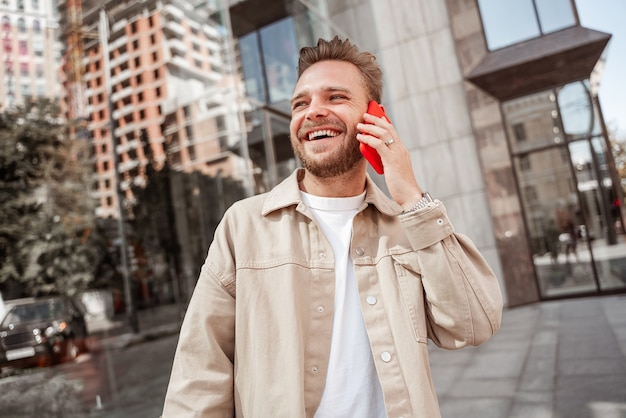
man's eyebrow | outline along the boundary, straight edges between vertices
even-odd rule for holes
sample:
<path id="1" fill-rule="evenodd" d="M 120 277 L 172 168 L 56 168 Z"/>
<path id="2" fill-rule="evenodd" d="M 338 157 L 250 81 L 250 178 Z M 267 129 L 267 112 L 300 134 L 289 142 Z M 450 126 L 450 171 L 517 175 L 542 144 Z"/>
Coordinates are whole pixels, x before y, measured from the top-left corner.
<path id="1" fill-rule="evenodd" d="M 333 92 L 342 92 L 348 94 L 352 94 L 351 90 L 345 87 L 333 86 L 329 86 L 322 89 L 322 91 L 326 93 Z M 290 101 L 292 104 L 299 99 L 310 95 L 309 90 L 304 90 L 298 93 L 299 94 L 294 95 Z"/>
<path id="2" fill-rule="evenodd" d="M 290 103 L 292 104 L 296 101 L 303 97 L 307 96 L 308 95 L 308 91 L 305 90 L 295 95 L 291 98 Z"/>

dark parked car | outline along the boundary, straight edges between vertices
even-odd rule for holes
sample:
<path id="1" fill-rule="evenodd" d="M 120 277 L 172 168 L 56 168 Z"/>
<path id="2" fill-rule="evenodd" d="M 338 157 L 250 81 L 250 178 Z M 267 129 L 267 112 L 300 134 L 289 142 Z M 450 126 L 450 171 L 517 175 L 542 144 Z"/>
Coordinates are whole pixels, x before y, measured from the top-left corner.
<path id="1" fill-rule="evenodd" d="M 5 316 L 0 325 L 0 367 L 4 368 L 10 366 L 20 368 L 36 366 L 45 366 L 75 359 L 82 352 L 87 351 L 86 341 L 87 329 L 83 312 L 74 302 L 71 298 L 59 296 L 11 301 L 7 301 L 8 308 Z"/>

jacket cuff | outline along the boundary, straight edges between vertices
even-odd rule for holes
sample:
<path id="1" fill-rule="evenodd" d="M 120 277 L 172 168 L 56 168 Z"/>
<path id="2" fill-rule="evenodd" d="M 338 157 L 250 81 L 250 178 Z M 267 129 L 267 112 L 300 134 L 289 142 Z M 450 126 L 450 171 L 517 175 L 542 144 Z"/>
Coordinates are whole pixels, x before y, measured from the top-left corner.
<path id="1" fill-rule="evenodd" d="M 420 210 L 404 213 L 399 215 L 400 221 L 404 229 L 408 239 L 414 249 L 419 250 L 429 247 L 441 241 L 448 236 L 454 234 L 454 229 L 449 219 L 444 205 L 439 200 L 435 200 L 435 202 L 430 204 L 425 208 Z"/>

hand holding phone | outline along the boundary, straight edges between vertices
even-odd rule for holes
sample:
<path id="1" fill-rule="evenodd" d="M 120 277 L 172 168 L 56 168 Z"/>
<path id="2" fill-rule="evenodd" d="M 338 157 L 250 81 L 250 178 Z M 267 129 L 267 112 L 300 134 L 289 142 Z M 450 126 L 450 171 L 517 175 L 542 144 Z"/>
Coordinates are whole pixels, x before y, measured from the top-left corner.
<path id="1" fill-rule="evenodd" d="M 380 156 L 376 150 L 370 146 L 364 143 L 360 143 L 360 150 L 363 155 L 371 165 L 378 174 L 384 174 L 384 169 L 383 164 Z M 390 122 L 383 109 L 376 101 L 370 101 L 367 112 L 368 113 L 378 117 L 382 117 L 388 122 Z"/>

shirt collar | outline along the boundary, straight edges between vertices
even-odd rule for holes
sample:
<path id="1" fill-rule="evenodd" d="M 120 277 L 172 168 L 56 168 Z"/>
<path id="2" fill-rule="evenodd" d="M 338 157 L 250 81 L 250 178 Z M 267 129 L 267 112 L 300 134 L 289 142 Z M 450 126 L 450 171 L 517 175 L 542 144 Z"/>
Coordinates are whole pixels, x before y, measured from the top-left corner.
<path id="1" fill-rule="evenodd" d="M 269 192 L 262 209 L 262 215 L 265 216 L 274 211 L 291 206 L 303 205 L 298 184 L 304 175 L 304 169 L 300 168 L 294 171 L 289 177 L 284 180 Z M 372 204 L 377 210 L 386 215 L 391 216 L 398 216 L 402 211 L 402 207 L 389 198 L 370 178 L 369 174 L 367 174 L 366 185 L 366 193 L 364 205 Z"/>

